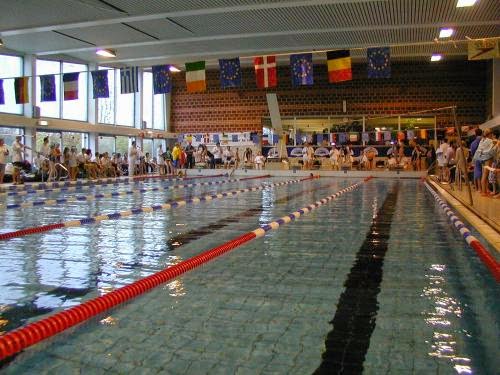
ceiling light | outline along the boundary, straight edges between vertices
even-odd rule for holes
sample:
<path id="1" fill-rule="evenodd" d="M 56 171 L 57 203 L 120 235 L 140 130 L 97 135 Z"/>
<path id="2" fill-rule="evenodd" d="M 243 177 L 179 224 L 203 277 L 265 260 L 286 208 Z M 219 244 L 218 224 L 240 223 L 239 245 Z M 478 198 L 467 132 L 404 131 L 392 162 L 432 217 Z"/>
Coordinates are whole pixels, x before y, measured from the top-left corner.
<path id="1" fill-rule="evenodd" d="M 4 44 L 2 39 L 0 39 L 0 46 L 3 46 Z"/>
<path id="2" fill-rule="evenodd" d="M 454 29 L 450 28 L 444 28 L 440 30 L 439 38 L 448 38 L 452 36 L 454 32 Z"/>
<path id="3" fill-rule="evenodd" d="M 456 8 L 457 7 L 466 7 L 473 6 L 476 2 L 478 0 L 458 0 Z"/>
<path id="4" fill-rule="evenodd" d="M 441 61 L 440 60 L 442 59 L 442 55 L 438 54 L 433 54 L 431 57 L 431 62 Z"/>
<path id="5" fill-rule="evenodd" d="M 169 71 L 174 73 L 182 71 L 176 67 L 172 65 L 169 66 Z"/>
<path id="6" fill-rule="evenodd" d="M 116 57 L 116 51 L 109 49 L 98 49 L 96 52 L 96 54 L 104 57 Z"/>

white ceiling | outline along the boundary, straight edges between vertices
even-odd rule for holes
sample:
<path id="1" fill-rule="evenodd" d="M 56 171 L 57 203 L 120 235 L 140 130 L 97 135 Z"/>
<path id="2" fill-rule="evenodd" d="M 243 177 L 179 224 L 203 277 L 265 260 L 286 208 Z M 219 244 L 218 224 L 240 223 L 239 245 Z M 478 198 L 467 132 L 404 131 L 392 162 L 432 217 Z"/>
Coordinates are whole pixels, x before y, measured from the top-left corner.
<path id="1" fill-rule="evenodd" d="M 480 0 L 472 7 L 456 9 L 456 0 L 141 0 L 0 0 L 0 37 L 5 44 L 0 51 L 35 54 L 42 58 L 59 58 L 63 56 L 78 60 L 116 66 L 131 65 L 149 66 L 163 63 L 178 64 L 203 59 L 215 67 L 218 58 L 242 57 L 242 64 L 249 64 L 251 60 L 244 57 L 266 54 L 283 54 L 279 61 L 288 61 L 287 53 L 302 51 L 320 51 L 332 49 L 349 48 L 355 61 L 366 60 L 366 47 L 391 46 L 391 58 L 401 60 L 427 60 L 432 53 L 443 53 L 446 58 L 466 58 L 467 52 L 466 38 L 500 37 L 500 0 Z M 456 31 L 449 42 L 435 43 L 440 27 L 453 27 Z M 94 53 L 98 47 L 116 49 L 117 57 L 112 59 L 99 57 Z M 324 54 L 314 54 L 315 61 L 324 59 Z"/>

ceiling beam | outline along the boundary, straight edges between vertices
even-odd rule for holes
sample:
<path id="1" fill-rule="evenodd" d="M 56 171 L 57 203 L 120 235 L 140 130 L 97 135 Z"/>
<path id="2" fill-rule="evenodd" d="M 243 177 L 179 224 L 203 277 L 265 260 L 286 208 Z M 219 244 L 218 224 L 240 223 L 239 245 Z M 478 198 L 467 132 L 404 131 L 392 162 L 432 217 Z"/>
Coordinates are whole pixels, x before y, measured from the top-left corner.
<path id="1" fill-rule="evenodd" d="M 385 2 L 390 0 L 290 0 L 284 1 L 271 3 L 243 5 L 228 7 L 220 7 L 197 9 L 169 12 L 135 16 L 131 16 L 97 20 L 62 24 L 56 24 L 43 26 L 15 29 L 0 31 L 0 36 L 7 36 L 28 34 L 59 30 L 94 27 L 99 26 L 122 23 L 127 23 L 156 20 L 157 19 L 207 15 L 239 12 L 259 10 L 280 9 L 324 5 L 331 5 L 348 3 Z"/>
<path id="2" fill-rule="evenodd" d="M 107 48 L 118 49 L 175 44 L 178 43 L 188 43 L 209 41 L 241 39 L 296 35 L 328 33 L 335 32 L 339 33 L 344 32 L 392 31 L 425 28 L 458 27 L 483 26 L 496 25 L 498 22 L 490 21 L 469 21 L 471 22 L 448 23 L 410 24 L 388 25 L 355 26 L 351 27 L 332 28 L 297 30 L 265 32 L 217 35 L 196 37 L 166 39 L 142 42 L 122 43 L 97 46 L 99 48 Z M 36 55 L 40 56 L 90 51 L 94 51 L 96 47 L 85 47 L 37 52 Z"/>

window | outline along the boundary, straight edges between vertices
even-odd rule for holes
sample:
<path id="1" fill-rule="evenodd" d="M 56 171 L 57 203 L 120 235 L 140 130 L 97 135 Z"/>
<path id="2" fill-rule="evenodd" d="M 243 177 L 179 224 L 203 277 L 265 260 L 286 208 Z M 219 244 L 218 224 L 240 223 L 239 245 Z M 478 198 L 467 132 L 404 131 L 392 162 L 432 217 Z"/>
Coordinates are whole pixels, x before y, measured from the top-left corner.
<path id="1" fill-rule="evenodd" d="M 37 84 L 36 93 L 36 105 L 40 107 L 40 112 L 41 116 L 46 117 L 60 118 L 61 87 L 60 65 L 60 61 L 36 60 L 36 69 L 37 75 L 36 80 Z M 41 102 L 41 83 L 40 76 L 42 75 L 54 75 L 55 80 L 56 96 L 56 101 L 49 101 Z"/>
<path id="2" fill-rule="evenodd" d="M 117 68 L 116 73 L 116 124 L 126 126 L 134 126 L 134 115 L 135 111 L 134 104 L 134 93 L 125 94 L 121 94 L 121 87 L 120 72 Z"/>
<path id="3" fill-rule="evenodd" d="M 15 140 L 16 135 L 23 135 L 24 133 L 23 129 L 22 128 L 0 127 L 0 138 L 4 138 L 4 142 L 7 146 L 9 150 L 9 154 L 7 157 L 7 162 L 11 162 L 12 156 L 11 146 Z M 21 143 L 25 143 L 23 139 Z"/>
<path id="4" fill-rule="evenodd" d="M 19 77 L 23 76 L 23 60 L 21 57 L 4 55 L 0 55 L 0 79 L 5 78 L 7 79 L 3 79 L 3 87 L 5 99 L 5 104 L 0 105 L 0 112 L 19 114 L 23 114 L 23 104 L 16 104 L 15 100 L 14 83 L 14 77 Z"/>
<path id="5" fill-rule="evenodd" d="M 151 72 L 143 72 L 143 119 L 141 119 L 147 123 L 145 128 L 150 129 L 165 130 L 165 94 L 153 95 L 153 78 Z"/>
<path id="6" fill-rule="evenodd" d="M 60 145 L 61 149 L 63 147 L 62 142 L 61 132 L 54 132 L 36 131 L 36 151 L 40 152 L 43 144 L 43 140 L 45 137 L 49 137 L 49 145 L 61 144 Z"/>
<path id="7" fill-rule="evenodd" d="M 78 99 L 73 100 L 63 101 L 62 106 L 62 118 L 70 120 L 87 121 L 88 119 L 88 114 L 87 101 L 88 97 L 87 93 L 88 75 L 87 71 L 88 69 L 87 65 L 62 62 L 62 69 L 63 73 L 68 73 L 79 72 L 78 85 Z"/>
<path id="8" fill-rule="evenodd" d="M 121 94 L 120 69 L 111 69 L 100 66 L 99 70 L 108 69 L 109 98 L 102 98 L 98 100 L 99 123 L 120 125 L 127 126 L 134 126 L 134 115 L 135 111 L 134 104 L 134 94 Z"/>
<path id="9" fill-rule="evenodd" d="M 116 136 L 116 145 L 115 152 L 117 153 L 121 153 L 122 155 L 127 154 L 129 145 L 129 137 L 125 136 Z"/>
<path id="10" fill-rule="evenodd" d="M 151 139 L 143 139 L 143 143 L 142 150 L 144 154 L 149 153 L 151 157 L 152 155 L 153 157 L 153 140 Z"/>
<path id="11" fill-rule="evenodd" d="M 101 154 L 108 152 L 111 156 L 115 151 L 115 137 L 113 136 L 99 136 L 97 151 Z"/>
<path id="12" fill-rule="evenodd" d="M 79 152 L 83 147 L 87 148 L 88 142 L 88 134 L 86 133 L 72 132 L 62 132 L 62 147 L 67 147 L 71 149 L 71 147 L 75 147 Z"/>

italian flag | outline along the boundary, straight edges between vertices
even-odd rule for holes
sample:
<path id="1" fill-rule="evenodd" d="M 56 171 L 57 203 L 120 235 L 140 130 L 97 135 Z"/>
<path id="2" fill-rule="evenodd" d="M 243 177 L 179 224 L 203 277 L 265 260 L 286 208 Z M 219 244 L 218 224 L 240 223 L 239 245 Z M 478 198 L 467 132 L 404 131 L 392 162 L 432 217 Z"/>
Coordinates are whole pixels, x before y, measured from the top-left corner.
<path id="1" fill-rule="evenodd" d="M 206 90 L 205 65 L 205 61 L 199 61 L 185 64 L 186 70 L 186 76 L 187 92 L 198 92 Z"/>

